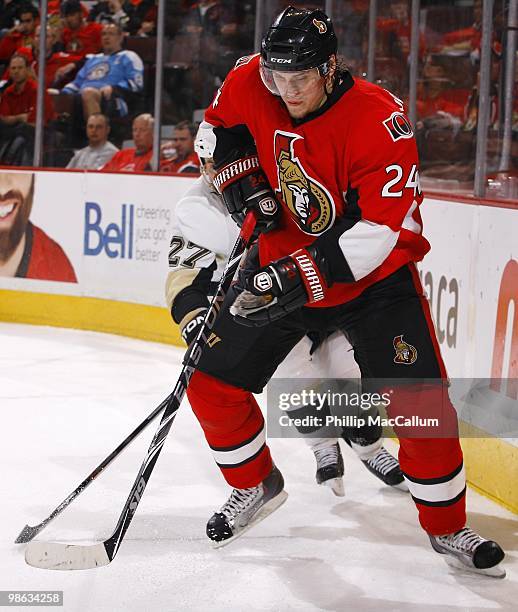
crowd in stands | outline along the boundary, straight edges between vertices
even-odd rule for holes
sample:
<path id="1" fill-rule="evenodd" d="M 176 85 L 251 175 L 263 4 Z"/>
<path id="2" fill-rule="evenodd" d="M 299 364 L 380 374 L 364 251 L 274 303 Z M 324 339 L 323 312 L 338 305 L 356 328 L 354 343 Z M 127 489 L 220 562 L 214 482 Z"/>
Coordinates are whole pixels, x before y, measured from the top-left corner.
<path id="1" fill-rule="evenodd" d="M 46 29 L 45 108 L 44 164 L 77 168 L 99 168 L 150 171 L 157 12 L 156 0 L 103 0 L 82 3 L 78 0 L 49 0 Z M 416 132 L 424 175 L 473 179 L 476 138 L 481 38 L 482 0 L 455 2 L 423 0 L 419 34 Z M 200 166 L 192 150 L 193 119 L 199 120 L 235 61 L 253 50 L 256 4 L 252 1 L 222 0 L 166 0 L 166 10 L 162 104 L 162 123 L 177 125 L 172 140 L 161 144 L 160 172 L 191 172 Z M 37 0 L 0 0 L 0 164 L 29 163 L 32 155 L 41 27 Z M 379 0 L 376 27 L 375 80 L 407 102 L 411 27 L 411 0 Z M 370 0 L 349 0 L 333 3 L 333 15 L 340 43 L 339 52 L 354 76 L 366 76 Z M 506 17 L 499 4 L 495 6 L 492 38 L 490 139 L 501 130 L 504 26 Z M 517 166 L 518 96 L 514 97 L 512 172 Z M 276 12 L 295 2 L 267 0 L 267 9 Z M 133 137 L 134 152 L 117 151 Z M 297 4 L 310 6 L 310 0 Z"/>
<path id="2" fill-rule="evenodd" d="M 87 146 L 77 151 L 67 165 L 67 169 L 98 170 L 112 172 L 147 172 L 151 171 L 154 120 L 151 114 L 147 113 L 136 116 L 132 123 L 132 130 L 133 146 L 119 150 L 114 144 L 109 141 L 110 127 L 110 119 L 99 111 L 90 115 L 87 121 L 86 128 Z M 184 173 L 199 174 L 200 170 L 200 161 L 194 150 L 195 125 L 188 121 L 182 121 L 176 125 L 171 139 L 161 143 L 160 149 L 159 172 L 174 174 Z"/>
<path id="3" fill-rule="evenodd" d="M 416 133 L 420 153 L 421 175 L 435 179 L 446 179 L 467 188 L 472 185 L 475 171 L 475 156 L 477 132 L 482 28 L 482 0 L 473 0 L 469 3 L 423 0 L 421 4 L 418 44 L 417 118 Z M 409 60 L 411 33 L 411 0 L 379 0 L 376 23 L 375 81 L 408 103 L 409 87 Z M 489 120 L 487 164 L 490 173 L 501 166 L 500 160 L 504 92 L 503 45 L 505 41 L 506 3 L 494 3 L 491 48 L 490 116 Z M 367 58 L 369 15 L 369 0 L 353 0 L 336 4 L 338 38 L 342 45 L 339 50 L 354 73 L 365 74 L 367 70 Z M 518 97 L 514 95 L 512 154 L 507 172 L 518 176 Z"/>
<path id="4" fill-rule="evenodd" d="M 49 0 L 46 28 L 45 55 L 44 165 L 83 169 L 101 169 L 127 171 L 149 171 L 151 167 L 153 88 L 157 9 L 156 0 L 105 0 L 83 3 L 78 0 Z M 29 0 L 0 0 L 0 165 L 31 165 L 33 157 L 41 28 L 38 2 Z M 241 46 L 220 70 L 219 81 L 214 81 L 213 64 L 204 63 L 198 72 L 189 70 L 191 89 L 207 77 L 204 94 L 200 97 L 175 91 L 186 103 L 183 107 L 185 115 L 171 113 L 177 126 L 171 140 L 161 143 L 160 172 L 199 172 L 199 162 L 193 150 L 195 127 L 190 121 L 194 108 L 208 102 L 236 58 L 250 48 L 249 40 L 241 40 Z M 213 51 L 219 43 L 216 39 L 221 34 L 229 40 L 228 48 L 242 36 L 235 20 L 240 10 L 229 11 L 220 1 L 190 2 L 171 0 L 170 37 L 181 39 L 184 33 L 200 42 L 207 30 L 213 38 Z M 118 151 L 132 137 L 134 148 Z M 181 51 L 197 54 L 192 45 Z M 181 110 L 182 102 L 168 105 Z M 198 59 L 207 55 L 198 49 Z M 174 65 L 165 70 L 174 72 Z"/>

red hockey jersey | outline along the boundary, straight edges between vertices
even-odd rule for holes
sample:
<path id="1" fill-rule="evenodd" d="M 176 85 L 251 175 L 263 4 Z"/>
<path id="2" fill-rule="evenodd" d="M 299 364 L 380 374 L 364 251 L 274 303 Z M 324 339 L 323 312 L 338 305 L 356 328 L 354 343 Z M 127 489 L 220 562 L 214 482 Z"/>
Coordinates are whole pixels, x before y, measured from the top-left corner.
<path id="1" fill-rule="evenodd" d="M 151 167 L 152 148 L 146 152 L 141 154 L 134 148 L 129 148 L 116 152 L 113 156 L 101 169 L 101 171 L 120 172 L 132 172 L 141 173 L 150 171 Z"/>
<path id="2" fill-rule="evenodd" d="M 178 159 L 170 160 L 164 159 L 160 165 L 160 172 L 167 173 L 181 173 L 200 174 L 200 161 L 196 153 L 193 152 L 185 158 L 180 160 Z"/>
<path id="3" fill-rule="evenodd" d="M 346 74 L 341 84 L 342 95 L 330 106 L 314 113 L 307 121 L 296 121 L 291 118 L 281 99 L 272 95 L 262 83 L 259 72 L 259 55 L 240 59 L 227 77 L 205 115 L 205 121 L 223 129 L 245 124 L 255 141 L 261 165 L 283 206 L 283 214 L 279 228 L 259 237 L 260 258 L 262 266 L 309 244 L 333 228 L 328 238 L 336 241 L 352 273 L 354 282 L 335 282 L 324 299 L 313 305 L 317 307 L 337 305 L 355 298 L 368 286 L 384 278 L 408 262 L 421 260 L 430 247 L 422 233 L 422 223 L 418 208 L 422 198 L 419 182 L 417 149 L 410 124 L 403 111 L 403 103 L 382 88 Z M 350 223 L 343 223 L 348 217 L 354 220 Z"/>

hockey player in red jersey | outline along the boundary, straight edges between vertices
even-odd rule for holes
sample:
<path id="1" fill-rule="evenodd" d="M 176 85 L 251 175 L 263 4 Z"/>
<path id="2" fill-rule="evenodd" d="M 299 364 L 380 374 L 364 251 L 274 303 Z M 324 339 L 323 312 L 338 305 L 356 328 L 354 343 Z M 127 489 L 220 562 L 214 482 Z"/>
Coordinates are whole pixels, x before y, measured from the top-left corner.
<path id="1" fill-rule="evenodd" d="M 252 270 L 228 296 L 188 389 L 189 400 L 227 482 L 234 488 L 227 502 L 207 523 L 207 536 L 221 544 L 234 539 L 278 507 L 286 498 L 282 476 L 274 465 L 264 438 L 264 419 L 251 393 L 260 392 L 275 370 L 308 330 L 342 330 L 351 342 L 365 385 L 380 384 L 373 379 L 390 379 L 393 395 L 388 411 L 391 417 L 438 416 L 441 427 L 430 431 L 397 426 L 400 465 L 417 508 L 420 524 L 429 536 L 433 548 L 452 562 L 472 571 L 502 576 L 503 549 L 466 527 L 464 470 L 455 412 L 444 389 L 446 374 L 425 296 L 415 266 L 431 248 L 422 233 L 417 149 L 402 103 L 386 90 L 352 76 L 336 62 L 337 41 L 331 21 L 322 11 L 288 8 L 278 17 L 263 40 L 261 54 L 240 59 L 219 90 L 204 118 L 216 135 L 215 161 L 217 171 L 215 182 L 233 218 L 239 221 L 249 209 L 262 210 L 267 199 L 281 201 L 282 215 L 276 228 L 259 236 L 257 253 L 250 253 L 246 267 Z"/>
<path id="2" fill-rule="evenodd" d="M 193 145 L 202 165 L 202 174 L 176 205 L 169 254 L 169 272 L 166 283 L 166 298 L 173 320 L 178 324 L 183 338 L 189 347 L 197 335 L 231 249 L 238 237 L 239 229 L 230 217 L 221 196 L 213 186 L 215 137 L 212 129 L 200 126 Z M 275 374 L 279 379 L 328 379 L 332 377 L 359 379 L 359 369 L 353 358 L 350 345 L 340 331 L 326 338 L 311 334 L 313 340 L 306 336 L 294 348 Z M 337 428 L 336 434 L 341 436 L 353 449 L 366 468 L 385 484 L 408 491 L 397 460 L 383 447 L 382 427 L 369 426 L 351 439 L 343 429 Z M 315 427 L 309 431 L 303 430 L 305 440 L 314 453 L 316 464 L 316 482 L 328 487 L 338 496 L 345 496 L 343 481 L 344 465 L 338 437 L 320 437 L 323 428 Z M 289 412 L 295 418 L 309 408 L 305 407 Z M 335 356 L 339 362 L 333 371 L 328 370 Z M 305 387 L 296 382 L 297 392 Z M 369 412 L 376 415 L 376 408 Z"/>

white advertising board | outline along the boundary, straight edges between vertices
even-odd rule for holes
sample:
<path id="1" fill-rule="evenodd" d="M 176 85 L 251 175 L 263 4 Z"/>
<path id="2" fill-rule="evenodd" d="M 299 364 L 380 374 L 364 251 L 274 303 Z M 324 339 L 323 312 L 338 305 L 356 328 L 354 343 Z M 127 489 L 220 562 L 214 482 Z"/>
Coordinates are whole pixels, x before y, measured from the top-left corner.
<path id="1" fill-rule="evenodd" d="M 431 244 L 431 249 L 419 266 L 421 280 L 430 303 L 431 311 L 442 353 L 450 376 L 455 377 L 466 376 L 471 367 L 471 353 L 474 333 L 473 268 L 477 228 L 477 207 L 451 203 L 438 200 L 426 199 L 421 208 L 425 235 Z"/>
<path id="2" fill-rule="evenodd" d="M 479 232 L 475 278 L 476 282 L 474 294 L 477 316 L 476 350 L 474 352 L 474 370 L 477 376 L 516 379 L 518 375 L 518 211 L 510 209 L 498 209 L 490 207 L 480 207 Z"/>
<path id="3" fill-rule="evenodd" d="M 433 248 L 420 265 L 422 280 L 430 301 L 442 351 L 450 376 L 483 378 L 498 377 L 516 378 L 518 374 L 518 239 L 518 210 L 492 206 L 468 205 L 464 203 L 425 199 L 422 210 L 425 233 Z"/>
<path id="4" fill-rule="evenodd" d="M 425 233 L 432 245 L 432 249 L 420 266 L 424 286 L 429 296 L 443 356 L 450 378 L 466 379 L 468 392 L 457 397 L 462 406 L 461 418 L 479 429 L 501 436 L 518 446 L 518 416 L 516 409 L 518 388 L 518 210 L 512 209 L 426 199 L 422 208 Z"/>
<path id="5" fill-rule="evenodd" d="M 48 281 L 53 276 L 59 276 L 60 261 L 49 261 L 46 266 L 19 266 L 18 271 L 22 277 L 14 278 L 0 276 L 0 288 L 70 295 L 80 295 L 159 306 L 164 306 L 164 281 L 167 271 L 167 259 L 174 205 L 191 185 L 192 178 L 158 176 L 63 172 L 28 172 L 0 170 L 0 184 L 14 185 L 30 176 L 34 177 L 34 189 L 30 223 L 41 230 L 61 247 L 72 266 L 77 282 Z M 41 241 L 35 240 L 35 250 Z"/>

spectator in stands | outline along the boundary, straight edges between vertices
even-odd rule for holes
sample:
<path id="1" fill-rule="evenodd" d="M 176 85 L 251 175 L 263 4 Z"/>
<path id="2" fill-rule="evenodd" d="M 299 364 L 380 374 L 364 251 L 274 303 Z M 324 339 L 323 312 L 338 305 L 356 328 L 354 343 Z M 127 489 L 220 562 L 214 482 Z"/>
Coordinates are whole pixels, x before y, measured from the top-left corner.
<path id="1" fill-rule="evenodd" d="M 447 33 L 443 37 L 440 51 L 445 54 L 450 54 L 457 55 L 462 51 L 469 53 L 472 62 L 476 67 L 480 60 L 482 29 L 482 0 L 475 0 L 473 8 L 473 13 L 474 21 L 471 26 Z M 502 34 L 504 11 L 500 10 L 495 10 L 493 15 L 491 47 L 493 56 L 500 58 L 502 54 Z"/>
<path id="2" fill-rule="evenodd" d="M 89 145 L 77 151 L 66 167 L 70 169 L 97 170 L 101 168 L 120 150 L 108 140 L 110 129 L 109 118 L 101 113 L 93 113 L 88 119 L 86 127 L 86 132 Z"/>
<path id="3" fill-rule="evenodd" d="M 196 129 L 194 125 L 188 121 L 181 121 L 175 127 L 172 140 L 170 145 L 165 145 L 162 149 L 164 152 L 173 150 L 172 155 L 163 160 L 160 165 L 160 172 L 175 173 L 187 173 L 200 174 L 200 161 L 194 150 L 194 140 L 196 133 Z"/>
<path id="4" fill-rule="evenodd" d="M 121 0 L 100 0 L 93 5 L 88 16 L 88 21 L 99 23 L 114 23 L 120 26 L 122 30 L 127 31 L 127 26 L 130 19 L 128 15 L 125 11 Z"/>
<path id="5" fill-rule="evenodd" d="M 38 22 L 39 14 L 38 10 L 32 4 L 23 4 L 18 8 L 17 15 L 19 22 L 0 39 L 0 62 L 8 62 L 12 55 L 21 47 L 31 46 L 33 43 L 35 29 Z"/>
<path id="6" fill-rule="evenodd" d="M 77 282 L 73 267 L 62 248 L 43 231 L 29 221 L 35 190 L 35 177 L 34 173 L 18 172 L 0 172 L 0 217 L 3 221 L 0 225 L 0 277 L 16 277 L 67 282 Z"/>
<path id="7" fill-rule="evenodd" d="M 440 65 L 434 63 L 433 56 L 429 56 L 423 68 L 423 79 L 418 84 L 417 114 L 420 119 L 425 119 L 440 113 L 439 121 L 443 126 L 458 127 L 464 121 L 466 109 L 471 90 L 453 87 L 453 82 L 447 75 L 444 68 Z M 446 115 L 450 117 L 449 121 Z"/>
<path id="8" fill-rule="evenodd" d="M 184 27 L 187 32 L 194 33 L 204 33 L 217 36 L 225 32 L 235 32 L 237 28 L 237 24 L 230 18 L 229 11 L 225 8 L 220 0 L 202 0 L 194 3 L 189 9 L 184 21 Z"/>
<path id="9" fill-rule="evenodd" d="M 496 129 L 499 116 L 499 90 L 498 86 L 501 58 L 501 54 L 495 52 L 493 47 L 491 55 L 490 89 L 489 93 L 490 99 L 490 108 L 489 125 Z M 466 105 L 465 120 L 463 127 L 464 131 L 476 131 L 478 120 L 479 94 L 480 82 L 480 72 L 478 72 L 475 83 L 469 95 L 469 99 Z"/>
<path id="10" fill-rule="evenodd" d="M 17 19 L 17 15 L 20 5 L 26 5 L 28 0 L 0 0 L 0 37 L 9 30 L 14 27 Z"/>
<path id="11" fill-rule="evenodd" d="M 390 3 L 389 10 L 390 12 L 388 18 L 379 17 L 376 24 L 378 33 L 378 51 L 384 56 L 395 59 L 402 63 L 402 68 L 405 69 L 410 53 L 411 25 L 411 4 L 410 0 L 395 0 Z M 419 55 L 420 59 L 424 59 L 426 48 L 425 36 L 421 31 L 419 34 Z"/>
<path id="12" fill-rule="evenodd" d="M 123 33 L 119 26 L 115 24 L 104 24 L 102 28 L 102 40 L 103 52 L 89 58 L 74 80 L 63 88 L 63 93 L 80 95 L 85 119 L 94 113 L 103 112 L 109 116 L 127 116 L 128 108 L 143 88 L 143 62 L 135 52 L 122 49 Z"/>
<path id="13" fill-rule="evenodd" d="M 61 16 L 61 7 L 67 0 L 48 0 L 48 5 L 47 10 L 49 17 Z M 81 3 L 82 10 L 84 18 L 88 18 L 89 12 L 88 5 L 91 3 L 87 1 L 86 4 L 82 2 Z"/>
<path id="14" fill-rule="evenodd" d="M 101 35 L 102 28 L 101 24 L 95 23 L 89 23 L 84 20 L 82 5 L 78 0 L 67 0 L 61 8 L 64 23 L 63 40 L 66 52 L 80 55 L 84 57 L 88 54 L 95 54 L 100 52 L 102 46 Z"/>
<path id="15" fill-rule="evenodd" d="M 474 73 L 474 82 L 466 106 L 463 129 L 465 131 L 475 131 L 477 125 L 479 92 L 480 68 L 482 6 L 482 0 L 475 0 L 473 9 L 474 23 L 469 27 L 444 34 L 441 54 L 458 56 L 461 51 L 469 55 Z M 495 11 L 493 18 L 491 46 L 490 85 L 490 126 L 498 122 L 499 100 L 499 86 L 502 57 L 502 35 L 503 11 Z"/>
<path id="16" fill-rule="evenodd" d="M 156 33 L 157 9 L 157 2 L 154 0 L 124 0 L 123 4 L 123 8 L 130 18 L 127 28 L 129 35 L 144 37 L 149 36 L 154 36 Z"/>
<path id="17" fill-rule="evenodd" d="M 58 43 L 59 29 L 47 25 L 46 38 L 45 83 L 47 88 L 57 88 L 61 87 L 70 81 L 77 71 L 83 62 L 82 55 L 70 53 L 63 51 L 55 51 L 56 44 Z M 34 52 L 35 60 L 33 67 L 34 72 L 37 76 L 39 67 L 38 63 L 39 57 L 39 35 L 40 25 L 36 31 Z"/>
<path id="18" fill-rule="evenodd" d="M 29 63 L 26 56 L 14 54 L 11 59 L 9 65 L 9 74 L 12 84 L 3 92 L 0 102 L 0 162 L 9 165 L 31 165 L 32 157 L 32 148 L 34 133 L 34 125 L 36 118 L 37 94 L 37 83 L 32 77 Z M 46 122 L 52 118 L 53 109 L 50 97 L 46 94 L 44 118 Z"/>
<path id="19" fill-rule="evenodd" d="M 151 114 L 141 114 L 134 119 L 132 127 L 132 134 L 135 147 L 121 150 L 114 155 L 101 169 L 102 171 L 123 172 L 146 172 L 151 170 L 151 161 L 153 142 L 153 128 L 154 120 Z"/>
<path id="20" fill-rule="evenodd" d="M 209 105 L 219 85 L 239 57 L 248 53 L 253 43 L 247 35 L 247 30 L 239 25 L 240 17 L 238 7 L 232 6 L 219 0 L 201 0 L 190 7 L 184 19 L 181 32 L 183 36 L 177 40 L 184 49 L 175 49 L 174 40 L 172 57 L 182 57 L 187 49 L 189 68 L 188 76 L 189 85 L 195 107 L 201 108 Z M 243 53 L 244 47 L 248 50 Z M 232 3 L 235 5 L 243 3 Z"/>
<path id="21" fill-rule="evenodd" d="M 146 36 L 154 34 L 156 27 L 156 20 L 157 14 L 155 0 L 100 0 L 91 8 L 88 20 L 100 23 L 109 21 L 120 25 L 122 29 L 131 35 L 142 36 Z"/>
<path id="22" fill-rule="evenodd" d="M 446 33 L 443 38 L 443 46 L 442 50 L 446 52 L 449 50 L 465 50 L 470 52 L 480 48 L 482 29 L 482 0 L 475 0 L 473 7 L 473 17 L 474 21 L 471 26 Z"/>
<path id="23" fill-rule="evenodd" d="M 50 15 L 47 21 L 47 25 L 52 28 L 53 32 L 53 37 L 55 41 L 53 47 L 53 52 L 65 52 L 65 45 L 63 41 L 64 29 L 64 23 L 59 13 L 54 15 Z"/>
<path id="24" fill-rule="evenodd" d="M 45 78 L 46 88 L 62 86 L 71 79 L 82 60 L 80 56 L 71 54 L 64 52 L 54 52 L 54 47 L 57 40 L 58 33 L 55 27 L 47 26 L 46 47 Z M 39 24 L 35 31 L 34 44 L 30 47 L 21 47 L 17 52 L 17 54 L 26 56 L 29 60 L 33 73 L 37 77 L 39 67 L 38 65 L 39 47 L 41 26 Z"/>

